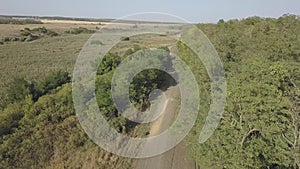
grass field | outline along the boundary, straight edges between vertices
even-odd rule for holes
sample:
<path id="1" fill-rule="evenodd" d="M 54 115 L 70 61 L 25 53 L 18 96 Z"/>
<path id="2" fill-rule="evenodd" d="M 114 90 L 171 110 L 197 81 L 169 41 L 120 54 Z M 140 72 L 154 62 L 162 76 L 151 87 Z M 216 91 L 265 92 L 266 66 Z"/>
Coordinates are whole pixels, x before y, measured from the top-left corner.
<path id="1" fill-rule="evenodd" d="M 24 77 L 29 80 L 32 80 L 44 77 L 49 72 L 57 70 L 72 71 L 75 62 L 78 54 L 80 52 L 81 48 L 89 37 L 89 34 L 82 34 L 78 35 L 67 35 L 55 37 L 48 37 L 44 38 L 31 42 L 14 42 L 0 46 L 0 71 L 1 81 L 0 83 L 1 93 L 7 88 L 9 83 L 15 78 Z"/>
<path id="2" fill-rule="evenodd" d="M 64 32 L 73 28 L 83 27 L 85 28 L 94 30 L 97 25 L 90 23 L 69 23 L 65 21 L 62 23 L 57 23 L 53 22 L 44 24 L 22 25 L 14 25 L 10 24 L 0 25 L 0 38 L 3 37 L 15 35 L 20 35 L 20 30 L 27 27 L 31 29 L 36 28 L 45 27 L 49 30 L 60 33 L 60 36 L 52 37 L 46 36 L 31 42 L 10 42 L 0 46 L 0 74 L 1 78 L 0 83 L 0 96 L 5 97 L 5 92 L 9 86 L 10 83 L 16 78 L 24 78 L 27 80 L 36 80 L 42 78 L 50 72 L 60 70 L 67 71 L 71 73 L 72 71 L 78 55 L 81 49 L 92 34 L 81 34 L 77 35 L 69 34 L 65 34 Z M 170 46 L 175 44 L 174 40 L 167 37 L 155 35 L 139 36 L 133 37 L 128 41 L 122 41 L 113 48 L 112 51 L 122 54 L 128 49 L 135 45 L 148 48 L 164 46 Z"/>

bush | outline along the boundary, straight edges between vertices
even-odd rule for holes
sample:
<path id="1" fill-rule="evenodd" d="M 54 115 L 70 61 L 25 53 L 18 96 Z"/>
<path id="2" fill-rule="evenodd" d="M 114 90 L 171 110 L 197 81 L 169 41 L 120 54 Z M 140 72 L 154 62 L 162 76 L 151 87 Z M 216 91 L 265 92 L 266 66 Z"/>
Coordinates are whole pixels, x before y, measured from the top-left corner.
<path id="1" fill-rule="evenodd" d="M 19 122 L 20 120 L 24 115 L 22 109 L 21 111 L 22 106 L 18 104 L 11 104 L 13 105 L 9 105 L 2 113 L 1 111 L 0 117 L 1 121 L 0 122 L 0 138 L 5 135 L 10 134 L 14 131 L 14 128 L 16 128 L 19 126 Z"/>
<path id="2" fill-rule="evenodd" d="M 10 40 L 10 38 L 8 37 L 4 37 L 3 40 L 3 42 L 9 42 Z"/>
<path id="3" fill-rule="evenodd" d="M 30 35 L 26 37 L 25 42 L 28 42 L 33 41 L 39 38 L 39 37 L 34 35 Z"/>
<path id="4" fill-rule="evenodd" d="M 11 103 L 22 100 L 24 100 L 26 96 L 31 95 L 34 93 L 34 85 L 31 83 L 21 78 L 17 78 L 10 84 L 10 88 L 8 90 L 8 95 L 7 93 L 8 98 L 8 102 Z"/>
<path id="5" fill-rule="evenodd" d="M 22 42 L 26 42 L 25 41 L 27 37 L 24 36 L 20 38 L 21 43 Z"/>
<path id="6" fill-rule="evenodd" d="M 49 31 L 44 27 L 38 27 L 40 28 L 35 28 L 31 30 L 34 32 L 39 32 L 45 34 Z"/>
<path id="7" fill-rule="evenodd" d="M 95 33 L 95 31 L 94 30 L 90 30 L 86 28 L 80 27 L 79 28 L 75 28 L 71 30 L 65 31 L 65 33 L 70 34 L 76 34 L 87 33 L 88 34 Z"/>
<path id="8" fill-rule="evenodd" d="M 53 31 L 49 31 L 48 30 L 47 35 L 51 37 L 58 36 L 59 34 Z"/>
<path id="9" fill-rule="evenodd" d="M 121 37 L 120 40 L 123 41 L 129 41 L 131 39 L 128 37 Z"/>
<path id="10" fill-rule="evenodd" d="M 21 31 L 20 35 L 23 36 L 27 36 L 32 35 L 30 31 L 26 30 L 21 30 Z"/>
<path id="11" fill-rule="evenodd" d="M 69 83 L 71 81 L 71 77 L 70 77 L 68 72 L 67 72 L 57 71 L 59 72 L 54 72 L 48 75 L 45 79 L 41 81 L 39 89 L 42 95 L 43 95 L 56 88 L 66 83 Z"/>
<path id="12" fill-rule="evenodd" d="M 12 36 L 11 41 L 19 41 L 19 38 L 17 37 L 13 37 Z"/>
<path id="13" fill-rule="evenodd" d="M 108 53 L 103 59 L 98 68 L 97 74 L 99 75 L 103 75 L 113 70 L 121 63 L 121 59 L 120 56 L 114 53 Z"/>
<path id="14" fill-rule="evenodd" d="M 97 40 L 93 40 L 93 42 L 92 40 L 90 44 L 93 45 L 103 45 L 103 43 L 101 41 Z"/>
<path id="15" fill-rule="evenodd" d="M 45 34 L 51 37 L 58 36 L 58 33 L 49 30 L 44 27 L 41 27 L 32 29 L 26 28 L 23 29 L 25 30 L 21 30 L 20 36 L 24 36 L 21 39 L 22 42 L 26 41 L 30 41 L 38 39 L 41 35 Z M 34 36 L 35 34 L 39 34 L 39 36 Z"/>

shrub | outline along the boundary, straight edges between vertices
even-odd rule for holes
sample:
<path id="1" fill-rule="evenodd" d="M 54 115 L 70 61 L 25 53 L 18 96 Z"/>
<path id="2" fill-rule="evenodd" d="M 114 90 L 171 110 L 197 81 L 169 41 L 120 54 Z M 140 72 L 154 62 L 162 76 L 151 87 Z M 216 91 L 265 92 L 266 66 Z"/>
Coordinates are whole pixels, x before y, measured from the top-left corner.
<path id="1" fill-rule="evenodd" d="M 19 38 L 17 37 L 13 37 L 9 40 L 14 41 L 19 41 Z"/>
<path id="2" fill-rule="evenodd" d="M 115 69 L 121 62 L 121 58 L 117 54 L 113 53 L 108 53 L 103 59 L 98 68 L 97 74 L 100 75 L 106 74 L 107 73 Z"/>
<path id="3" fill-rule="evenodd" d="M 44 27 L 41 27 L 32 29 L 26 28 L 23 29 L 25 30 L 21 30 L 21 34 L 19 35 L 24 36 L 32 36 L 32 34 L 45 34 L 51 37 L 56 36 L 58 36 L 58 33 L 49 30 Z M 24 37 L 22 41 L 26 41 L 27 38 L 24 39 Z M 33 37 L 29 38 L 29 39 L 33 39 L 31 38 Z"/>
<path id="4" fill-rule="evenodd" d="M 21 30 L 21 31 L 20 35 L 23 36 L 27 36 L 32 35 L 30 31 L 26 30 Z"/>
<path id="5" fill-rule="evenodd" d="M 96 32 L 94 30 L 90 30 L 86 28 L 80 27 L 79 28 L 75 28 L 71 30 L 65 31 L 65 33 L 72 34 L 78 34 L 85 33 L 90 34 Z"/>
<path id="6" fill-rule="evenodd" d="M 17 78 L 19 79 L 15 79 L 10 85 L 10 88 L 8 90 L 8 95 L 7 93 L 8 98 L 8 102 L 11 103 L 25 99 L 26 96 L 31 95 L 34 93 L 34 85 L 25 80 L 21 78 Z"/>
<path id="7" fill-rule="evenodd" d="M 58 36 L 59 34 L 53 31 L 49 31 L 48 30 L 47 35 L 51 37 Z"/>
<path id="8" fill-rule="evenodd" d="M 68 72 L 58 71 L 59 72 L 54 72 L 48 75 L 45 79 L 41 81 L 39 89 L 40 90 L 42 95 L 47 93 L 53 89 L 57 88 L 57 87 L 69 82 L 70 82 L 71 78 Z"/>
<path id="9" fill-rule="evenodd" d="M 38 27 L 40 28 L 35 28 L 31 30 L 34 32 L 39 32 L 45 34 L 49 31 L 44 27 Z"/>
<path id="10" fill-rule="evenodd" d="M 21 37 L 20 36 L 20 41 L 22 42 L 26 42 L 24 41 L 28 38 L 25 36 Z"/>
<path id="11" fill-rule="evenodd" d="M 39 37 L 34 35 L 30 35 L 26 37 L 25 42 L 28 42 L 33 41 L 39 38 Z"/>
<path id="12" fill-rule="evenodd" d="M 93 45 L 103 45 L 103 43 L 101 41 L 97 40 L 93 40 L 93 42 L 92 40 L 90 44 Z"/>
<path id="13" fill-rule="evenodd" d="M 9 105 L 2 113 L 1 111 L 0 117 L 1 121 L 0 122 L 0 137 L 1 137 L 5 135 L 10 134 L 14 131 L 14 128 L 17 128 L 19 125 L 19 121 L 24 115 L 22 110 L 21 109 L 21 105 L 17 104 L 11 104 L 13 105 Z"/>
<path id="14" fill-rule="evenodd" d="M 120 40 L 123 41 L 129 41 L 131 39 L 128 37 L 121 37 Z"/>
<path id="15" fill-rule="evenodd" d="M 3 42 L 9 42 L 10 40 L 10 38 L 8 37 L 4 37 L 3 40 Z"/>

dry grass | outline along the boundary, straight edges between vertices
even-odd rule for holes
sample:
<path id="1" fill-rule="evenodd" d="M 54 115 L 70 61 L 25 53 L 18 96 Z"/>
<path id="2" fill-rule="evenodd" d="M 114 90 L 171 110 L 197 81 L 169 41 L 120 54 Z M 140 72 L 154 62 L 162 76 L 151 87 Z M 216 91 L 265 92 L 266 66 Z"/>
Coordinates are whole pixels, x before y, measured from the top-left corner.
<path id="1" fill-rule="evenodd" d="M 2 37 L 13 36 L 17 36 L 20 34 L 20 30 L 23 30 L 24 28 L 28 28 L 32 29 L 41 27 L 45 27 L 50 30 L 58 33 L 61 34 L 68 30 L 70 30 L 74 28 L 83 27 L 88 29 L 95 30 L 97 26 L 98 28 L 102 26 L 98 24 L 100 23 L 94 24 L 78 23 L 55 23 L 54 22 L 52 23 L 48 22 L 50 23 L 40 24 L 28 24 L 24 25 L 6 24 L 0 24 L 0 39 L 4 38 Z"/>
<path id="2" fill-rule="evenodd" d="M 139 35 L 131 37 L 129 41 L 122 41 L 112 48 L 112 52 L 113 51 L 120 54 L 120 55 L 124 54 L 125 51 L 131 48 L 135 45 L 137 45 L 141 47 L 150 48 L 156 48 L 164 46 L 172 46 L 176 44 L 176 40 L 175 40 L 172 38 L 165 36 L 161 36 L 152 34 L 148 34 L 146 35 Z"/>
<path id="3" fill-rule="evenodd" d="M 29 80 L 33 80 L 38 79 L 43 77 L 47 74 L 52 71 L 59 70 L 63 70 L 71 72 L 72 70 L 78 55 L 82 47 L 86 41 L 90 36 L 89 34 L 81 34 L 79 35 L 67 35 L 55 37 L 47 37 L 30 42 L 12 42 L 4 45 L 0 45 L 0 88 L 0 94 L 7 89 L 9 83 L 15 78 L 24 77 Z"/>

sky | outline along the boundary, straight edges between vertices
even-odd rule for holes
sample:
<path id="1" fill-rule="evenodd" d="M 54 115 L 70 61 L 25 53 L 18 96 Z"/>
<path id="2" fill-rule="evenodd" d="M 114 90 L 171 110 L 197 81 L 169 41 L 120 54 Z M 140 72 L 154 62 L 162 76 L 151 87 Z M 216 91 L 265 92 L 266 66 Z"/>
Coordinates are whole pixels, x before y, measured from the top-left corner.
<path id="1" fill-rule="evenodd" d="M 159 12 L 171 14 L 185 19 L 190 22 L 213 23 L 217 22 L 220 19 L 228 20 L 229 19 L 239 19 L 252 16 L 271 17 L 276 18 L 288 13 L 293 14 L 300 15 L 300 0 L 104 0 L 41 0 L 0 0 L 0 15 L 19 15 L 42 16 L 61 16 L 72 17 L 95 18 L 107 18 L 116 19 L 136 13 L 151 12 Z"/>

